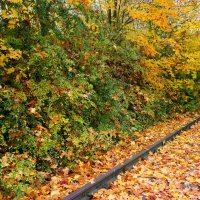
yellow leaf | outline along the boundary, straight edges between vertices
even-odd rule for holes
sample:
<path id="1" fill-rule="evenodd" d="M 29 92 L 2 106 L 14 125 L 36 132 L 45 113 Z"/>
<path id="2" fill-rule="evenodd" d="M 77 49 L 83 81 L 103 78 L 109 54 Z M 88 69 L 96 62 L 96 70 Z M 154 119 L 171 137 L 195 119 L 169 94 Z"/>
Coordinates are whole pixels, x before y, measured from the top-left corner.
<path id="1" fill-rule="evenodd" d="M 0 67 L 4 67 L 6 65 L 5 62 L 9 60 L 8 59 L 7 56 L 3 55 L 0 55 Z"/>
<path id="2" fill-rule="evenodd" d="M 35 114 L 36 110 L 36 108 L 30 108 L 30 113 Z"/>
<path id="3" fill-rule="evenodd" d="M 60 191 L 58 190 L 53 190 L 55 191 L 51 191 L 51 195 L 50 193 L 51 197 L 55 196 L 59 196 L 60 195 Z"/>
<path id="4" fill-rule="evenodd" d="M 15 3 L 22 3 L 22 0 L 10 0 L 10 2 Z"/>
<path id="5" fill-rule="evenodd" d="M 19 17 L 18 16 L 18 12 L 14 9 L 11 9 L 12 13 L 12 17 L 15 18 Z"/>
<path id="6" fill-rule="evenodd" d="M 112 98 L 116 101 L 120 98 L 116 95 L 115 94 Z"/>
<path id="7" fill-rule="evenodd" d="M 76 174 L 74 177 L 74 179 L 77 179 L 75 180 L 79 179 L 80 175 Z"/>
<path id="8" fill-rule="evenodd" d="M 194 177 L 187 177 L 186 180 L 188 180 L 188 181 L 193 183 L 197 181 L 196 180 Z"/>
<path id="9" fill-rule="evenodd" d="M 10 29 L 14 29 L 17 23 L 17 20 L 15 19 L 11 19 L 10 21 L 9 19 L 8 28 Z"/>
<path id="10" fill-rule="evenodd" d="M 13 68 L 9 68 L 6 70 L 8 75 L 9 74 L 10 74 L 14 72 L 15 70 L 15 68 L 11 67 Z"/>
<path id="11" fill-rule="evenodd" d="M 2 10 L 2 15 L 1 15 L 3 19 L 9 19 L 9 15 L 7 14 L 7 10 Z"/>
<path id="12" fill-rule="evenodd" d="M 22 54 L 20 50 L 16 50 L 11 52 L 10 52 L 9 56 L 10 58 L 18 60 L 21 56 L 21 54 Z M 11 48 L 11 50 L 12 50 L 12 49 Z"/>
<path id="13" fill-rule="evenodd" d="M 2 159 L 2 166 L 4 167 L 9 166 L 8 162 L 8 158 L 5 156 L 3 156 Z"/>
<path id="14" fill-rule="evenodd" d="M 29 174 L 31 176 L 35 175 L 35 171 L 32 170 Z"/>
<path id="15" fill-rule="evenodd" d="M 151 176 L 155 173 L 151 170 L 147 170 L 146 173 L 147 175 Z"/>
<path id="16" fill-rule="evenodd" d="M 1 45 L 1 50 L 7 50 L 7 47 L 3 45 Z"/>

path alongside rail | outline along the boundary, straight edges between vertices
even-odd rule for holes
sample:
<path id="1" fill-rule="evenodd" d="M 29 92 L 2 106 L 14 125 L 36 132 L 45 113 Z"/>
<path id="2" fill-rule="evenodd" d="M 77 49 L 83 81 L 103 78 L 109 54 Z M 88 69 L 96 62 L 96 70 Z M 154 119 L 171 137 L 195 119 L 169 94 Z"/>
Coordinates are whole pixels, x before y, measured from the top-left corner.
<path id="1" fill-rule="evenodd" d="M 171 200 L 195 200 L 199 199 L 200 195 L 200 126 L 200 122 L 195 125 L 189 130 L 184 132 L 180 135 L 176 137 L 174 141 L 168 143 L 164 146 L 156 153 L 149 156 L 148 159 L 138 162 L 131 171 L 125 173 L 119 176 L 117 180 L 114 183 L 113 182 L 108 190 L 104 189 L 99 190 L 96 194 L 93 195 L 93 200 L 98 200 L 102 199 L 107 200 L 152 200 L 156 199 Z"/>

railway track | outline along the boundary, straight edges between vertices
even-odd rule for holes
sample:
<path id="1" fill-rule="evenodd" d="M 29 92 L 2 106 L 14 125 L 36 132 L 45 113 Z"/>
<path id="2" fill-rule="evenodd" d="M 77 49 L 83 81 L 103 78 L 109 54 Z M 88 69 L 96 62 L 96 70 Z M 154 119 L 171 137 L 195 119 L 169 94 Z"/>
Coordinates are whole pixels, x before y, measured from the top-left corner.
<path id="1" fill-rule="evenodd" d="M 191 128 L 191 126 L 200 121 L 200 116 L 194 120 L 185 125 L 169 134 L 157 142 L 150 146 L 144 150 L 136 154 L 129 159 L 110 170 L 106 173 L 100 176 L 87 184 L 81 188 L 73 192 L 64 198 L 63 200 L 87 200 L 91 199 L 93 193 L 97 192 L 99 189 L 104 188 L 108 188 L 109 184 L 115 180 L 119 174 L 123 173 L 123 172 L 131 170 L 132 168 L 139 160 L 147 158 L 149 153 L 151 152 L 155 153 L 158 149 L 158 148 L 162 146 L 168 141 L 172 140 L 178 135 L 187 130 Z"/>

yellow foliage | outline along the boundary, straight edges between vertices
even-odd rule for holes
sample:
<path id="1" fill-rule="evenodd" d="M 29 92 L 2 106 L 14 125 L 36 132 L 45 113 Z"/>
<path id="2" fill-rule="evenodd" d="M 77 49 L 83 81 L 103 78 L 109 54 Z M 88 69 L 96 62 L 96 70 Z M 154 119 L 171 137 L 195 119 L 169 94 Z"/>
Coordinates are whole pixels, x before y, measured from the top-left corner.
<path id="1" fill-rule="evenodd" d="M 9 68 L 6 70 L 8 74 L 13 73 L 15 70 L 15 68 L 11 67 L 13 68 Z"/>
<path id="2" fill-rule="evenodd" d="M 0 55 L 0 67 L 4 67 L 6 64 L 6 63 L 8 60 L 7 56 L 3 55 Z"/>
<path id="3" fill-rule="evenodd" d="M 152 59 L 142 59 L 141 61 L 141 65 L 142 65 L 144 69 L 144 73 L 143 76 L 144 80 L 148 83 L 153 87 L 158 90 L 162 90 L 164 88 L 164 84 L 162 79 L 161 76 L 161 72 L 162 72 L 159 67 L 156 61 Z"/>
<path id="4" fill-rule="evenodd" d="M 14 19 L 10 19 L 8 23 L 8 26 L 6 26 L 10 29 L 14 29 L 16 26 L 17 22 L 18 21 Z"/>
<path id="5" fill-rule="evenodd" d="M 77 5 L 81 4 L 85 6 L 89 6 L 91 4 L 92 0 L 65 0 L 68 2 L 66 3 Z"/>
<path id="6" fill-rule="evenodd" d="M 22 0 L 9 0 L 10 2 L 15 3 L 22 3 Z"/>
<path id="7" fill-rule="evenodd" d="M 16 27 L 19 20 L 18 17 L 18 13 L 16 9 L 11 8 L 11 9 L 6 10 L 2 10 L 2 11 L 1 15 L 3 19 L 8 19 L 8 23 L 7 27 L 10 29 L 14 29 Z"/>
<path id="8" fill-rule="evenodd" d="M 12 48 L 8 48 L 5 44 L 4 40 L 0 40 L 0 50 L 4 52 L 5 53 L 0 54 L 0 67 L 5 67 L 7 62 L 10 62 L 8 61 L 12 59 L 16 60 L 19 60 L 21 58 L 22 54 L 23 53 L 19 50 L 15 50 Z"/>
<path id="9" fill-rule="evenodd" d="M 80 0 L 68 0 L 66 1 L 70 4 L 73 4 L 78 5 L 80 2 Z"/>
<path id="10" fill-rule="evenodd" d="M 153 0 L 153 2 L 159 5 L 164 7 L 168 7 L 170 8 L 175 5 L 174 4 L 173 0 Z"/>
<path id="11" fill-rule="evenodd" d="M 136 20 L 147 21 L 149 20 L 149 18 L 148 14 L 144 11 L 139 10 L 135 9 L 131 9 L 129 12 L 129 14 L 132 18 Z"/>
<path id="12" fill-rule="evenodd" d="M 9 15 L 7 11 L 8 10 L 2 10 L 2 14 L 1 15 L 3 19 L 9 19 Z"/>

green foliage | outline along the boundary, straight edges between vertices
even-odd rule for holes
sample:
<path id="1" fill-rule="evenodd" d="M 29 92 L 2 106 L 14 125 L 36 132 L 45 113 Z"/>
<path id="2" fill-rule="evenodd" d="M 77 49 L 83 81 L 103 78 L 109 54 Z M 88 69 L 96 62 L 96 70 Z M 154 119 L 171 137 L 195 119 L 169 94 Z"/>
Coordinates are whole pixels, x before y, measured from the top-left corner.
<path id="1" fill-rule="evenodd" d="M 29 186 L 35 182 L 36 178 L 38 179 L 38 180 L 42 178 L 37 174 L 37 172 L 35 169 L 35 161 L 28 156 L 28 154 L 10 153 L 6 153 L 0 160 L 0 176 L 3 177 L 0 181 L 0 187 L 3 188 L 3 193 L 6 199 L 7 198 L 14 198 L 12 197 L 18 198 L 22 197 L 27 190 L 28 190 Z"/>

